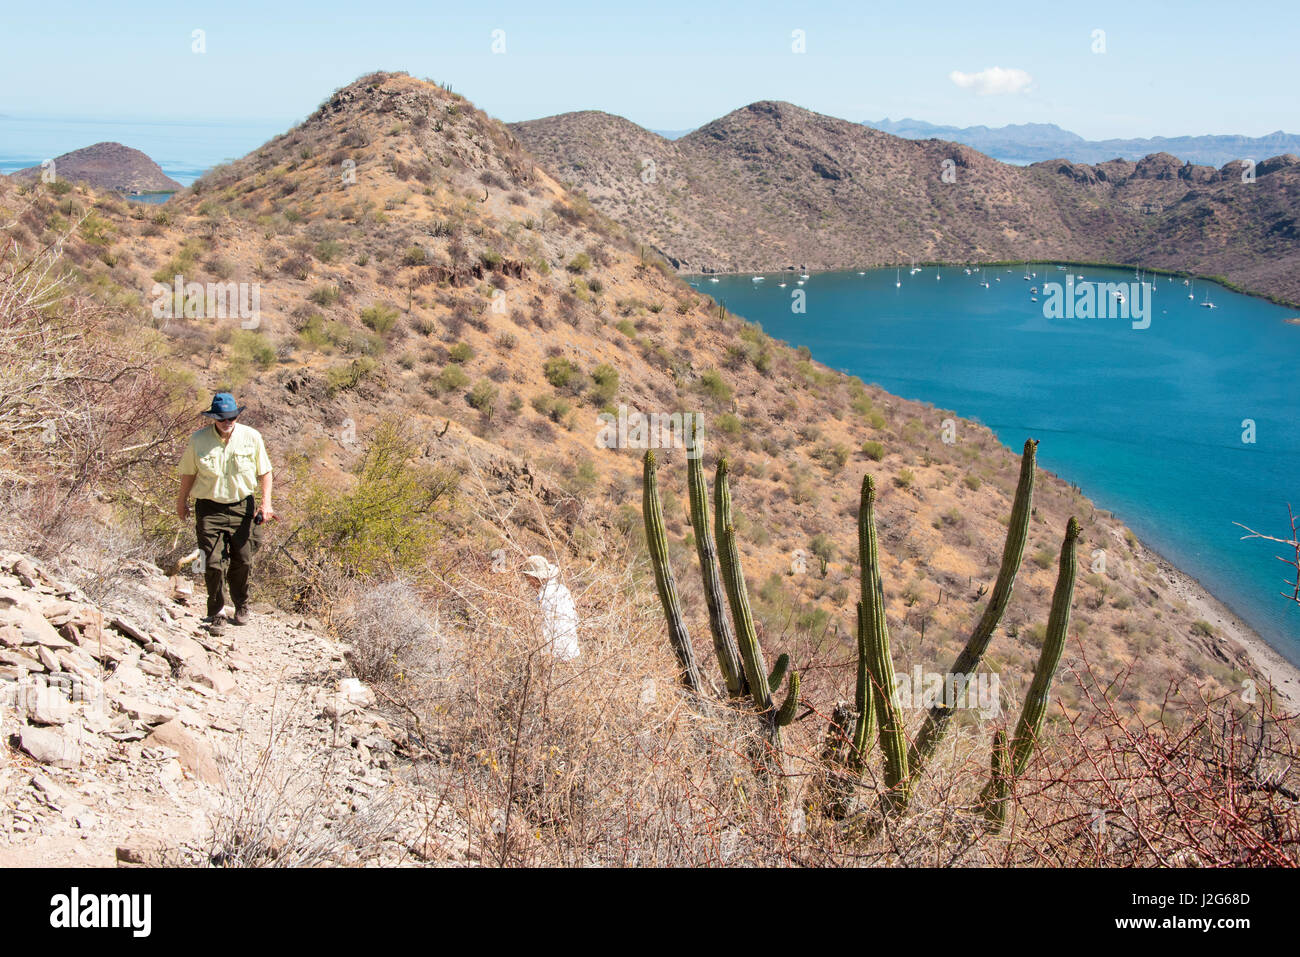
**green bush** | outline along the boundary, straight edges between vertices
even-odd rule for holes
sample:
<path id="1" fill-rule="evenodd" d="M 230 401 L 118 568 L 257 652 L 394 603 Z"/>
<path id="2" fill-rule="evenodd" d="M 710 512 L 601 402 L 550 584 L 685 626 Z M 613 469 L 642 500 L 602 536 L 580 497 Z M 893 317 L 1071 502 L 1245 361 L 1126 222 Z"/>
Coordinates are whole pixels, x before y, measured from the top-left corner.
<path id="1" fill-rule="evenodd" d="M 425 571 L 439 541 L 440 519 L 454 498 L 457 477 L 451 471 L 431 469 L 418 463 L 420 444 L 400 424 L 389 422 L 380 425 L 359 467 L 357 485 L 348 492 L 328 486 L 311 472 L 306 473 L 301 520 L 294 536 L 294 550 L 305 553 L 305 568 L 334 567 L 353 578 L 385 578 L 404 573 L 418 576 Z"/>
<path id="2" fill-rule="evenodd" d="M 241 330 L 232 336 L 231 345 L 232 355 L 237 358 L 253 362 L 264 370 L 274 364 L 276 357 L 275 347 L 261 333 L 249 330 Z"/>
<path id="3" fill-rule="evenodd" d="M 411 267 L 420 266 L 426 263 L 428 258 L 426 250 L 421 246 L 415 245 L 408 248 L 403 257 L 402 262 L 404 266 Z"/>
<path id="4" fill-rule="evenodd" d="M 546 379 L 555 389 L 564 388 L 572 384 L 575 379 L 581 375 L 581 369 L 569 359 L 561 356 L 553 356 L 544 362 L 543 370 Z"/>
<path id="5" fill-rule="evenodd" d="M 375 360 L 368 356 L 362 356 L 350 362 L 331 367 L 326 373 L 327 391 L 331 397 L 342 391 L 346 391 L 356 388 L 362 380 L 372 373 L 376 366 Z"/>
<path id="6" fill-rule="evenodd" d="M 566 265 L 568 270 L 575 273 L 582 273 L 589 269 L 591 265 L 591 258 L 585 253 L 579 253 Z"/>
<path id="7" fill-rule="evenodd" d="M 444 391 L 451 391 L 463 388 L 469 383 L 469 377 L 461 366 L 453 364 L 444 367 L 436 378 L 437 385 Z"/>
<path id="8" fill-rule="evenodd" d="M 310 293 L 308 298 L 312 302 L 322 307 L 327 307 L 336 303 L 339 297 L 339 291 L 337 287 L 331 286 L 319 286 Z"/>
<path id="9" fill-rule="evenodd" d="M 448 357 L 450 362 L 461 364 L 470 360 L 476 354 L 470 344 L 465 342 L 459 342 L 452 347 L 448 352 Z"/>
<path id="10" fill-rule="evenodd" d="M 862 450 L 867 457 L 873 461 L 881 461 L 886 453 L 883 444 L 877 441 L 870 440 L 863 443 Z"/>
<path id="11" fill-rule="evenodd" d="M 375 304 L 362 310 L 360 316 L 362 323 L 379 334 L 385 335 L 395 326 L 400 314 L 397 308 L 384 304 Z"/>
<path id="12" fill-rule="evenodd" d="M 611 402 L 617 396 L 620 380 L 619 374 L 610 364 L 600 363 L 590 373 L 594 386 L 592 390 L 592 395 L 597 405 L 602 406 Z"/>
<path id="13" fill-rule="evenodd" d="M 732 391 L 718 369 L 707 369 L 699 378 L 697 385 L 698 389 L 718 403 L 725 403 L 730 401 L 732 397 Z"/>
<path id="14" fill-rule="evenodd" d="M 317 243 L 313 251 L 316 259 L 323 263 L 331 263 L 343 252 L 343 247 L 340 242 L 333 240 L 324 240 Z"/>
<path id="15" fill-rule="evenodd" d="M 471 407 L 481 412 L 490 414 L 495 407 L 499 393 L 497 388 L 489 379 L 480 379 L 469 393 L 467 399 Z"/>

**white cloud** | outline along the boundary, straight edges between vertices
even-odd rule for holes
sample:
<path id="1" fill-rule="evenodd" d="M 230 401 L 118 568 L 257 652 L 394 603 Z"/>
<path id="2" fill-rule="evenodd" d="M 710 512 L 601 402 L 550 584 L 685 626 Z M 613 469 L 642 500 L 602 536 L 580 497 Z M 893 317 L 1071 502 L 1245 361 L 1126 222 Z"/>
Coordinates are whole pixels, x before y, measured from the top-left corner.
<path id="1" fill-rule="evenodd" d="M 976 73 L 951 72 L 949 77 L 954 84 L 965 89 L 972 89 L 979 95 L 998 95 L 1024 92 L 1032 84 L 1032 77 L 1026 71 L 1014 68 L 1006 69 L 999 67 L 992 67 Z"/>

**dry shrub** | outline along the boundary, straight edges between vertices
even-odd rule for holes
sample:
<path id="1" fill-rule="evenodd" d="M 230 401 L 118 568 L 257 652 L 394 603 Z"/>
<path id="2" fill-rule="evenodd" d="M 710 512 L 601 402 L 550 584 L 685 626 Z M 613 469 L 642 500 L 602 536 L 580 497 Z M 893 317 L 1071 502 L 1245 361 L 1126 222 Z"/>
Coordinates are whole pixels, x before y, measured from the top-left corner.
<path id="1" fill-rule="evenodd" d="M 97 301 L 77 294 L 72 272 L 63 256 L 63 244 L 78 228 L 75 223 L 52 243 L 34 252 L 24 252 L 13 242 L 0 249 L 0 460 L 0 496 L 9 501 L 22 489 L 41 511 L 24 517 L 38 535 L 54 535 L 52 524 L 64 520 L 92 491 L 113 488 L 117 503 L 143 511 L 151 522 L 169 510 L 159 504 L 158 475 L 170 476 L 191 414 L 178 399 L 179 390 L 161 378 L 156 344 L 133 316 L 121 316 Z"/>
<path id="2" fill-rule="evenodd" d="M 431 673 L 438 640 L 435 630 L 426 617 L 426 607 L 409 582 L 398 580 L 367 587 L 354 588 L 354 594 L 349 606 L 335 622 L 350 647 L 347 659 L 357 676 L 366 682 L 391 683 L 413 670 Z"/>

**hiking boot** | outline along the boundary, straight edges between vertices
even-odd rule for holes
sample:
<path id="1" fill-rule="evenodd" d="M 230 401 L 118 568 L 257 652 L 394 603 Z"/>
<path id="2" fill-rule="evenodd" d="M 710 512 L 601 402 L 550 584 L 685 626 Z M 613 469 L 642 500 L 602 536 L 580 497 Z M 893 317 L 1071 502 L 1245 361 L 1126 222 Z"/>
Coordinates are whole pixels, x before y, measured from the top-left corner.
<path id="1" fill-rule="evenodd" d="M 238 607 L 233 618 L 233 624 L 237 626 L 242 626 L 248 624 L 251 619 L 250 613 L 246 607 Z"/>

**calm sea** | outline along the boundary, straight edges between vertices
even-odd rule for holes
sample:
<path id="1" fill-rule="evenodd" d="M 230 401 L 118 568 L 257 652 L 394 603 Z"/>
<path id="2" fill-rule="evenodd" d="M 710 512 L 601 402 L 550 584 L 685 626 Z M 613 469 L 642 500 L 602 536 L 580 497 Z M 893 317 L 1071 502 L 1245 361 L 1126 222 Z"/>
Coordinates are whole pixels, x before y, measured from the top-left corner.
<path id="1" fill-rule="evenodd" d="M 1243 541 L 1235 522 L 1288 538 L 1287 502 L 1300 509 L 1300 390 L 1300 325 L 1284 322 L 1298 313 L 1209 284 L 1156 279 L 1149 329 L 1135 329 L 1124 319 L 1047 319 L 1042 284 L 1065 281 L 1067 273 L 1048 263 L 1024 268 L 993 267 L 967 275 L 962 268 L 815 274 L 799 287 L 795 276 L 770 274 L 760 283 L 749 277 L 690 278 L 690 282 L 779 339 L 809 347 L 814 357 L 906 398 L 922 400 L 982 421 L 1015 451 L 1029 435 L 1040 439 L 1039 461 L 1127 523 L 1140 537 L 1202 583 L 1293 663 L 1300 664 L 1300 607 L 1280 596 L 1287 567 L 1275 557 L 1284 549 L 1268 542 Z M 1132 271 L 1083 268 L 1084 280 L 1133 281 Z M 806 293 L 806 314 L 792 312 L 793 293 Z M 1254 423 L 1254 442 L 1243 441 L 1248 419 Z M 1031 302 L 1030 286 L 1040 286 L 1039 302 Z M 1201 307 L 1207 292 L 1216 309 Z"/>
<path id="2" fill-rule="evenodd" d="M 7 116 L 0 116 L 0 173 L 8 174 L 74 150 L 101 142 L 117 142 L 145 153 L 159 165 L 168 176 L 187 186 L 213 166 L 241 157 L 290 127 L 294 121 L 213 122 L 116 120 Z"/>

